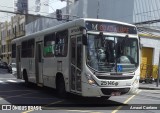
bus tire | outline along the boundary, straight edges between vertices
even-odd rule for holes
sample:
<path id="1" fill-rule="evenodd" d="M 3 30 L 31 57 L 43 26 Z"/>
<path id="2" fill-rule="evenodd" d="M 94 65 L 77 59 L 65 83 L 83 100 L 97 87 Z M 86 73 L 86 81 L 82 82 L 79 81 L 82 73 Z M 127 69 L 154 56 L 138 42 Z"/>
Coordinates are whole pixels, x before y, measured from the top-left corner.
<path id="1" fill-rule="evenodd" d="M 56 83 L 56 90 L 59 97 L 64 98 L 66 97 L 66 93 L 65 86 L 64 78 L 61 76 L 57 78 Z"/>

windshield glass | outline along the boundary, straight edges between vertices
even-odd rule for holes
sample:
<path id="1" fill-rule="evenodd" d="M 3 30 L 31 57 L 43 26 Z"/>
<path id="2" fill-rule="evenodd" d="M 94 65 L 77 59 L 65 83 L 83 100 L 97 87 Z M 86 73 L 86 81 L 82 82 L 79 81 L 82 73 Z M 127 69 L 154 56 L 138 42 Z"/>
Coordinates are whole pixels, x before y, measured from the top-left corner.
<path id="1" fill-rule="evenodd" d="M 128 72 L 133 71 L 137 68 L 138 64 L 138 40 L 135 38 L 122 37 L 110 36 L 105 35 L 101 36 L 93 34 L 88 34 L 88 40 L 87 38 L 88 44 L 86 48 L 87 50 L 87 65 L 92 68 L 96 71 L 105 72 Z"/>

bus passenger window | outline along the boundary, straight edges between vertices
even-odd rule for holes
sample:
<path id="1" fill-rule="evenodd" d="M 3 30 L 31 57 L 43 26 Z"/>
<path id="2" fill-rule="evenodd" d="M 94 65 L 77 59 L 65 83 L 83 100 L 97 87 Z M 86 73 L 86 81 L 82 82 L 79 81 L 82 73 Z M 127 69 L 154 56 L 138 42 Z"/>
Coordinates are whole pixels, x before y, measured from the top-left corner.
<path id="1" fill-rule="evenodd" d="M 44 52 L 43 50 L 44 57 L 53 57 L 54 56 L 55 44 L 55 33 L 47 35 L 44 37 Z"/>
<path id="2" fill-rule="evenodd" d="M 77 37 L 77 66 L 80 70 L 81 69 L 82 63 L 82 44 L 81 37 Z"/>
<path id="3" fill-rule="evenodd" d="M 55 55 L 61 57 L 66 57 L 67 56 L 68 44 L 68 30 L 63 30 L 65 31 L 57 32 L 56 37 L 56 42 L 55 51 Z"/>

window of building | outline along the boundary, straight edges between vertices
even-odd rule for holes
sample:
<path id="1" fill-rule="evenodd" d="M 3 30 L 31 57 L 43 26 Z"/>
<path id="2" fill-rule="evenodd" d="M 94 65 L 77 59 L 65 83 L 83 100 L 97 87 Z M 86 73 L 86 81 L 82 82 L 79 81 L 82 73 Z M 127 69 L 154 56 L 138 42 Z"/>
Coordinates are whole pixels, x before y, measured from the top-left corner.
<path id="1" fill-rule="evenodd" d="M 6 51 L 6 45 L 4 45 L 4 54 Z"/>
<path id="2" fill-rule="evenodd" d="M 24 23 L 22 23 L 21 26 L 21 30 L 24 31 Z"/>
<path id="3" fill-rule="evenodd" d="M 9 51 L 10 47 L 9 49 L 9 43 L 8 46 L 8 53 L 10 50 Z"/>
<path id="4" fill-rule="evenodd" d="M 15 29 L 13 27 L 13 32 L 11 33 L 15 36 L 13 37 L 17 36 L 15 34 Z"/>
<path id="5" fill-rule="evenodd" d="M 21 25 L 19 25 L 19 31 L 21 31 Z"/>
<path id="6" fill-rule="evenodd" d="M 15 58 L 16 56 L 16 44 L 12 44 L 12 58 Z"/>

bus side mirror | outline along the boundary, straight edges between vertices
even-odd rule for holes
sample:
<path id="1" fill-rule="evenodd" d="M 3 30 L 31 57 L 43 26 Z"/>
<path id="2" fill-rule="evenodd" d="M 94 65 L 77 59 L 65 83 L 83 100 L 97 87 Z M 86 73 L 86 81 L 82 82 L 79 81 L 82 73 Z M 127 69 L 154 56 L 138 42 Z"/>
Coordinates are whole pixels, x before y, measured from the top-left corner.
<path id="1" fill-rule="evenodd" d="M 83 34 L 82 39 L 82 41 L 83 45 L 87 45 L 87 36 Z"/>

